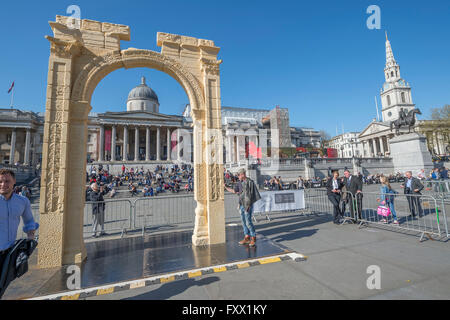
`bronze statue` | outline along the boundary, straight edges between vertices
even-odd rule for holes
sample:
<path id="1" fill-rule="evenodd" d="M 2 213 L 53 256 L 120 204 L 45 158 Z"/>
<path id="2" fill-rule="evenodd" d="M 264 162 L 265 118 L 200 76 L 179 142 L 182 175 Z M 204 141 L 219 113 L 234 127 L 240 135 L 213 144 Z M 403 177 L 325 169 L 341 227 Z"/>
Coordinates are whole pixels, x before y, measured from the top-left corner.
<path id="1" fill-rule="evenodd" d="M 412 128 L 415 124 L 416 120 L 415 118 L 415 114 L 422 114 L 420 110 L 417 108 L 410 110 L 407 115 L 405 111 L 402 107 L 399 112 L 399 117 L 396 121 L 391 121 L 390 126 L 391 131 L 392 131 L 394 126 L 396 130 L 395 134 L 399 136 L 399 131 L 401 127 L 408 127 L 408 133 L 412 132 L 411 131 L 411 126 Z"/>

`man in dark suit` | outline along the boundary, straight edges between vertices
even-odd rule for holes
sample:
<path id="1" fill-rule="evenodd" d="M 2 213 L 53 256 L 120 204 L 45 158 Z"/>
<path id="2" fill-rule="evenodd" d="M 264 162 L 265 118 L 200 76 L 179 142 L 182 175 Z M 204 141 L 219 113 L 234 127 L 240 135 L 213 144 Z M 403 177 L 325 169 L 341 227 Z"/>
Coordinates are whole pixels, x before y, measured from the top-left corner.
<path id="1" fill-rule="evenodd" d="M 343 172 L 345 177 L 343 182 L 346 188 L 347 194 L 346 203 L 349 203 L 351 216 L 355 223 L 357 219 L 361 219 L 362 209 L 362 190 L 363 184 L 361 179 L 357 176 L 349 174 L 351 173 L 347 169 Z M 355 209 L 356 209 L 358 217 L 355 217 Z"/>
<path id="2" fill-rule="evenodd" d="M 404 194 L 412 196 L 407 196 L 408 203 L 411 214 L 410 217 L 415 218 L 418 211 L 419 217 L 423 217 L 423 211 L 420 203 L 420 199 L 419 195 L 421 195 L 421 191 L 424 187 L 418 178 L 413 177 L 411 171 L 405 172 L 406 180 L 401 186 L 404 190 Z"/>
<path id="3" fill-rule="evenodd" d="M 339 178 L 339 174 L 338 170 L 333 172 L 333 177 L 329 178 L 326 184 L 328 198 L 333 205 L 334 209 L 334 223 L 336 224 L 340 224 L 342 220 L 343 216 L 343 215 L 340 209 L 339 205 L 341 197 L 341 191 L 343 186 L 341 181 Z"/>

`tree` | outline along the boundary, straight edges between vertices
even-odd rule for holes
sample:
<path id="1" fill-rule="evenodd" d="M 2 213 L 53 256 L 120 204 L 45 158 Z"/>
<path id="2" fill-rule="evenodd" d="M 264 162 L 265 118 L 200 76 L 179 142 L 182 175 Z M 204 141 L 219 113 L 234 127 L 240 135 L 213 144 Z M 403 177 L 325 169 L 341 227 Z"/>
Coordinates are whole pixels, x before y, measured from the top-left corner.
<path id="1" fill-rule="evenodd" d="M 448 104 L 440 108 L 431 108 L 431 119 L 434 120 L 450 120 L 450 105 Z"/>
<path id="2" fill-rule="evenodd" d="M 326 148 L 325 147 L 326 142 L 330 140 L 331 138 L 331 137 L 326 131 L 322 130 L 319 131 L 320 139 L 320 148 L 322 149 Z"/>

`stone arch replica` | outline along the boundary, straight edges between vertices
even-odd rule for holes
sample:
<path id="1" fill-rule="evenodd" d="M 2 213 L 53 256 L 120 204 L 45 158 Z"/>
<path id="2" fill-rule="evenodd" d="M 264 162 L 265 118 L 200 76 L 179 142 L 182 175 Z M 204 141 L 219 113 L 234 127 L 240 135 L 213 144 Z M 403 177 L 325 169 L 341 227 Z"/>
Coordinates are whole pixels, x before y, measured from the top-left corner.
<path id="1" fill-rule="evenodd" d="M 128 26 L 89 20 L 76 20 L 63 16 L 56 16 L 56 22 L 49 22 L 55 36 L 45 36 L 52 43 L 49 64 L 43 149 L 40 208 L 40 228 L 38 258 L 38 265 L 42 268 L 61 266 L 65 264 L 81 263 L 86 257 L 83 235 L 83 215 L 85 203 L 85 183 L 87 132 L 88 115 L 91 109 L 90 101 L 97 84 L 110 73 L 121 68 L 149 67 L 167 73 L 180 83 L 189 98 L 194 126 L 194 197 L 197 203 L 195 211 L 195 225 L 192 240 L 194 245 L 211 245 L 225 242 L 223 170 L 222 147 L 221 123 L 220 84 L 219 66 L 222 61 L 216 59 L 220 48 L 216 47 L 213 41 L 164 33 L 157 33 L 157 45 L 161 47 L 161 52 L 131 48 L 120 50 L 120 40 L 130 41 L 130 30 Z"/>

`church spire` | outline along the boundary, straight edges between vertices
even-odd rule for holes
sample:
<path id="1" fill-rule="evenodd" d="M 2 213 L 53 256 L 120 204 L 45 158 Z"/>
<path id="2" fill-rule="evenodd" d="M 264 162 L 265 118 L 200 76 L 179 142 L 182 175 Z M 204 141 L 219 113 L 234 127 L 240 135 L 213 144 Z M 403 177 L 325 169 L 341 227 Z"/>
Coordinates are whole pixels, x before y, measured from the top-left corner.
<path id="1" fill-rule="evenodd" d="M 391 45 L 387 35 L 387 31 L 385 31 L 386 39 L 386 63 L 384 71 L 385 71 L 386 82 L 394 82 L 400 79 L 400 68 L 395 59 Z"/>
<path id="2" fill-rule="evenodd" d="M 386 33 L 386 67 L 395 65 L 397 64 L 394 57 L 391 45 L 389 39 L 388 41 L 387 30 Z"/>
<path id="3" fill-rule="evenodd" d="M 141 85 L 146 85 L 146 79 L 143 75 L 141 78 Z"/>

